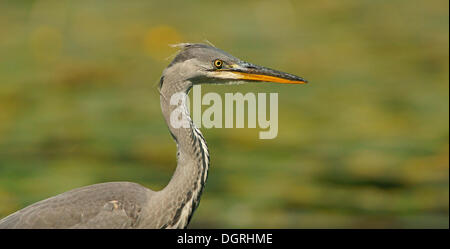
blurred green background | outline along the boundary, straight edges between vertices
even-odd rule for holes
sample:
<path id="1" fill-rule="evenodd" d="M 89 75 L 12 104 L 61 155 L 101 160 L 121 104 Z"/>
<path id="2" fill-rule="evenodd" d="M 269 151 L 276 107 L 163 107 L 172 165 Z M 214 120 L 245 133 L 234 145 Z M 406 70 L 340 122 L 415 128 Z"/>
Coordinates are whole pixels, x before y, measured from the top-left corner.
<path id="1" fill-rule="evenodd" d="M 203 42 L 207 39 L 218 47 L 246 61 L 303 76 L 311 83 L 298 86 L 272 84 L 224 85 L 203 86 L 202 92 L 279 92 L 279 131 L 276 140 L 258 140 L 259 129 L 202 129 L 210 147 L 211 159 L 210 175 L 199 207 L 193 217 L 190 228 L 449 228 L 449 2 L 445 0 L 420 1 L 416 0 L 370 1 L 366 0 L 270 1 L 8 1 L 1 0 L 0 8 L 0 217 L 40 200 L 77 187 L 108 181 L 133 181 L 158 191 L 167 184 L 176 166 L 176 147 L 169 134 L 160 112 L 157 84 L 161 73 L 177 50 L 167 45 L 179 42 Z"/>

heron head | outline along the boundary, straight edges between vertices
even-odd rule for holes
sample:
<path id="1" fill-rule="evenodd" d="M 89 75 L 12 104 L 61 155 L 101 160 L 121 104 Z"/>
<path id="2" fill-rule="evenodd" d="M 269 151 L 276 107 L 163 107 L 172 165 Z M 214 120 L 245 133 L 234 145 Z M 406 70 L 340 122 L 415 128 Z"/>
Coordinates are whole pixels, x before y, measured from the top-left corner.
<path id="1" fill-rule="evenodd" d="M 176 56 L 166 70 L 166 76 L 169 71 L 171 75 L 191 81 L 193 84 L 214 83 L 223 84 L 237 82 L 268 82 L 294 84 L 303 84 L 308 82 L 301 77 L 257 65 L 243 61 L 217 48 L 204 44 L 198 44 L 184 43 L 179 45 L 182 49 Z"/>

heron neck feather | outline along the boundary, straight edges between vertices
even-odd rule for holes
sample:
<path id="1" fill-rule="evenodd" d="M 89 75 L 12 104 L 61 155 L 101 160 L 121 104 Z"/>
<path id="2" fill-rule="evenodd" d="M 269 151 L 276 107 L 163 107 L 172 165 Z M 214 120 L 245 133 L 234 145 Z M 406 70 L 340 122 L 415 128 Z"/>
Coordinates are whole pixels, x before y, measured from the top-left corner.
<path id="1" fill-rule="evenodd" d="M 201 194 L 207 178 L 209 163 L 209 151 L 205 140 L 202 134 L 192 121 L 186 101 L 181 101 L 171 105 L 171 99 L 174 94 L 184 94 L 187 100 L 187 96 L 192 86 L 191 82 L 186 81 L 180 82 L 173 81 L 169 82 L 170 78 L 165 77 L 161 89 L 161 107 L 167 125 L 173 138 L 177 144 L 177 167 L 169 183 L 161 192 L 167 199 L 162 201 L 171 206 L 164 209 L 173 213 L 161 216 L 170 218 L 162 225 L 166 228 L 183 228 L 187 226 L 192 215 L 199 203 Z M 188 122 L 187 127 L 183 127 L 175 128 L 171 123 L 171 115 L 178 107 L 179 114 Z"/>

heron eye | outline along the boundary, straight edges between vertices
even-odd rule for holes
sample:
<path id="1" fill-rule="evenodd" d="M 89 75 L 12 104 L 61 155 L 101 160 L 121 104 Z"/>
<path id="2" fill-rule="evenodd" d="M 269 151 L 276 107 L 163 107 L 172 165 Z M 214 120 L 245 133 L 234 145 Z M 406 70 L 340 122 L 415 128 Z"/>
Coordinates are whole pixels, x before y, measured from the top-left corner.
<path id="1" fill-rule="evenodd" d="M 217 69 L 221 69 L 223 65 L 223 61 L 219 59 L 217 59 L 214 61 L 214 65 Z"/>

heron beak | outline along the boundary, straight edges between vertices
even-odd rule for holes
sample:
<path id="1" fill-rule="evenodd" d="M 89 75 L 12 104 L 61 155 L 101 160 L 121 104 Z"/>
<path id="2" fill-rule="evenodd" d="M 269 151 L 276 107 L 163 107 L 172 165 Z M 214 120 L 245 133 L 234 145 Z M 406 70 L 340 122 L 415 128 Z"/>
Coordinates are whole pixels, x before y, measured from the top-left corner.
<path id="1" fill-rule="evenodd" d="M 272 69 L 248 63 L 244 63 L 240 65 L 235 64 L 229 68 L 221 69 L 216 72 L 216 76 L 219 76 L 220 78 L 224 78 L 240 80 L 248 81 L 271 82 L 277 83 L 292 84 L 304 84 L 309 82 L 301 77 Z"/>

